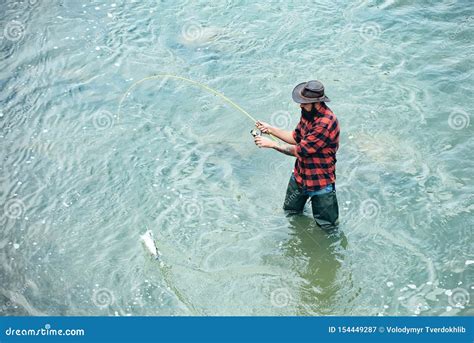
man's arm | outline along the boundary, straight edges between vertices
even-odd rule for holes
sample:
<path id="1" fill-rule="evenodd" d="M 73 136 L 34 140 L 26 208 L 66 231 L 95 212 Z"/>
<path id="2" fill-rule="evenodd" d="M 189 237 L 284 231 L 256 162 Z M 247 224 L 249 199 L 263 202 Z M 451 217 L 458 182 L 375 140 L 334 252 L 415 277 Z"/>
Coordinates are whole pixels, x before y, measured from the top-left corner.
<path id="1" fill-rule="evenodd" d="M 276 143 L 272 148 L 286 155 L 293 156 L 297 156 L 296 153 L 296 147 L 293 145 Z"/>
<path id="2" fill-rule="evenodd" d="M 327 125 L 320 125 L 304 137 L 297 144 L 293 145 L 282 144 L 279 142 L 272 141 L 260 136 L 254 138 L 256 144 L 261 148 L 272 148 L 286 155 L 298 157 L 307 157 L 312 155 L 327 146 L 330 142 L 330 132 Z"/>
<path id="3" fill-rule="evenodd" d="M 280 139 L 289 144 L 293 145 L 297 144 L 293 136 L 293 131 L 288 131 L 277 128 L 270 125 L 264 122 L 258 121 L 256 123 L 256 127 L 261 131 L 264 133 L 270 134 Z"/>
<path id="4" fill-rule="evenodd" d="M 285 142 L 292 145 L 296 145 L 297 144 L 293 136 L 293 131 L 288 131 L 284 130 L 274 127 L 273 126 L 270 130 L 270 134 L 271 134 Z"/>
<path id="5" fill-rule="evenodd" d="M 283 144 L 280 142 L 276 142 L 268 139 L 261 136 L 256 136 L 254 139 L 256 145 L 260 148 L 272 148 L 284 154 L 291 156 L 296 156 L 296 146 L 293 145 Z"/>

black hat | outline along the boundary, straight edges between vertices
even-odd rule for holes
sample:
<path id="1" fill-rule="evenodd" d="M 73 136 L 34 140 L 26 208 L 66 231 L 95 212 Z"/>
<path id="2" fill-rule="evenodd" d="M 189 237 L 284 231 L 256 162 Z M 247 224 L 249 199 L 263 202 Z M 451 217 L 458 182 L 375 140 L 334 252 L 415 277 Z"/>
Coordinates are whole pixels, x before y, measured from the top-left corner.
<path id="1" fill-rule="evenodd" d="M 301 83 L 297 85 L 294 89 L 292 93 L 292 97 L 295 102 L 302 104 L 314 103 L 319 102 L 328 102 L 331 100 L 325 96 L 324 92 L 324 88 L 323 84 L 319 81 L 315 80 L 310 81 Z"/>

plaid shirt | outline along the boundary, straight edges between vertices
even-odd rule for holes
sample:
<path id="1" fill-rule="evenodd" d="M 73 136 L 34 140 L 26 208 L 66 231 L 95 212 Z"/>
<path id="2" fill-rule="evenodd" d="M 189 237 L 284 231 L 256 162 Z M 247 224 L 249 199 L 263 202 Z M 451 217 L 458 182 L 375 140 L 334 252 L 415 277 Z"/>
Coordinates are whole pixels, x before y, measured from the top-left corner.
<path id="1" fill-rule="evenodd" d="M 297 157 L 293 171 L 297 184 L 309 191 L 315 191 L 323 188 L 330 184 L 335 183 L 336 177 L 335 172 L 336 158 L 336 154 L 339 144 L 339 126 L 337 118 L 334 114 L 325 104 L 317 103 L 317 109 L 320 115 L 309 121 L 302 117 L 296 128 L 293 132 L 293 137 L 297 143 L 296 148 Z"/>

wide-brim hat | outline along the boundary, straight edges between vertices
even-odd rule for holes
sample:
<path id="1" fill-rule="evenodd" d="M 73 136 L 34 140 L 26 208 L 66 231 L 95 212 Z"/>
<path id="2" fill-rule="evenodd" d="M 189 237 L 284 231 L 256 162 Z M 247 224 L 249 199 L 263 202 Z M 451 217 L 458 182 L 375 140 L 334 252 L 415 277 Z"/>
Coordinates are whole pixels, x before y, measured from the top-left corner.
<path id="1" fill-rule="evenodd" d="M 303 82 L 299 84 L 293 89 L 292 96 L 293 100 L 298 103 L 303 104 L 313 103 L 320 102 L 330 102 L 330 100 L 324 93 L 324 88 L 323 84 L 319 81 L 315 80 L 310 80 L 312 81 Z"/>

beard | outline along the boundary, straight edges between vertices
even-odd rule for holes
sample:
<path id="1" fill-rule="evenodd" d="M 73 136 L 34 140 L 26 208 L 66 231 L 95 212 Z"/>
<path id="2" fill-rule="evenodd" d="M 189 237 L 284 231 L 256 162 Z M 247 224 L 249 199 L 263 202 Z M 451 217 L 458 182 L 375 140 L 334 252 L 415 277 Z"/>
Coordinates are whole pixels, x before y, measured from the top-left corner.
<path id="1" fill-rule="evenodd" d="M 313 120 L 313 119 L 319 115 L 319 113 L 317 110 L 315 105 L 313 105 L 311 110 L 310 111 L 306 111 L 303 107 L 301 110 L 301 113 L 302 117 L 309 121 Z"/>

